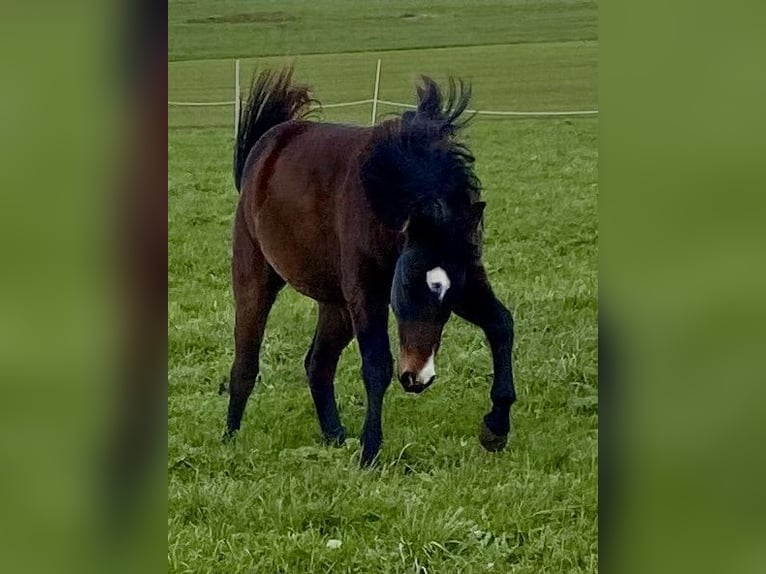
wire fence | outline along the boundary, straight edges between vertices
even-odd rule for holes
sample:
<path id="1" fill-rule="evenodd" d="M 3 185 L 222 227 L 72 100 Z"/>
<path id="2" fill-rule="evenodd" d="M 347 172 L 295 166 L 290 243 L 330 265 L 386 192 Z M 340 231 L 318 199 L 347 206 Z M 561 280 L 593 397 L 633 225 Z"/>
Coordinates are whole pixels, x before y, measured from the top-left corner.
<path id="1" fill-rule="evenodd" d="M 414 109 L 418 106 L 411 104 L 381 99 L 378 97 L 380 81 L 381 65 L 381 59 L 377 60 L 374 92 L 372 98 L 360 100 L 318 105 L 315 110 L 371 105 L 371 125 L 374 125 L 378 118 L 377 108 L 379 104 L 395 107 Z M 595 116 L 600 112 L 596 109 L 590 110 L 540 111 L 503 111 L 476 109 L 467 109 L 466 112 L 486 116 L 517 118 L 527 117 L 532 118 L 580 117 Z M 195 102 L 168 101 L 168 106 L 183 107 L 213 107 L 234 106 L 234 134 L 238 132 L 239 114 L 241 103 L 240 80 L 240 60 L 235 60 L 235 100 L 225 101 Z"/>

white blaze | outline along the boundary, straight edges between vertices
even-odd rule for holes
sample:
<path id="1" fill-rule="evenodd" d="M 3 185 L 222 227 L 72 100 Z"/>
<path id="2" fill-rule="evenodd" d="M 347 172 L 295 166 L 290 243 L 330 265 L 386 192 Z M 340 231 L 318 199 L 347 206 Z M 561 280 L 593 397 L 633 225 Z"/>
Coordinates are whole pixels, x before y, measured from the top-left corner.
<path id="1" fill-rule="evenodd" d="M 428 383 L 435 375 L 434 352 L 429 357 L 425 365 L 421 371 L 417 374 L 416 379 L 417 382 L 423 384 Z"/>
<path id="2" fill-rule="evenodd" d="M 429 290 L 437 295 L 440 301 L 442 301 L 451 284 L 449 277 L 443 268 L 439 267 L 435 267 L 427 272 L 426 279 Z"/>

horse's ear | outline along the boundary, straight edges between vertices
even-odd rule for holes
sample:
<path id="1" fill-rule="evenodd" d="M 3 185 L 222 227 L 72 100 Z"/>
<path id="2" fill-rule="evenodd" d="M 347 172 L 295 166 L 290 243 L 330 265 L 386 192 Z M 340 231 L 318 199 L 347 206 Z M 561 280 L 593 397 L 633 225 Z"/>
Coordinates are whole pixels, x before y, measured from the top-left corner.
<path id="1" fill-rule="evenodd" d="M 471 206 L 470 224 L 470 228 L 473 230 L 477 229 L 480 225 L 483 217 L 484 210 L 486 206 L 486 203 L 482 201 L 477 201 L 479 202 L 474 202 Z"/>

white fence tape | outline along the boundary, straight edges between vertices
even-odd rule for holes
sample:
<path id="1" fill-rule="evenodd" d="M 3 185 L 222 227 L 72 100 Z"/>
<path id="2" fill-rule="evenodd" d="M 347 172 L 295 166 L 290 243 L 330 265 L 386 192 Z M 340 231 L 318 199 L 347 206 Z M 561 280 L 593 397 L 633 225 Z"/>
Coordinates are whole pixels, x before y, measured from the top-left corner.
<path id="1" fill-rule="evenodd" d="M 331 108 L 336 108 L 353 106 L 360 105 L 368 104 L 373 102 L 373 99 L 367 99 L 365 100 L 361 100 L 350 102 L 339 103 L 331 104 L 322 104 L 314 109 Z"/>
<path id="2" fill-rule="evenodd" d="M 352 107 L 362 105 L 372 104 L 372 125 L 377 121 L 377 104 L 382 104 L 397 107 L 415 109 L 416 105 L 379 99 L 378 94 L 380 80 L 381 62 L 379 58 L 377 64 L 373 98 L 348 102 L 320 105 L 313 109 Z M 545 111 L 506 111 L 476 110 L 466 109 L 467 112 L 481 115 L 503 117 L 554 117 L 577 116 L 590 116 L 599 114 L 598 110 Z M 199 102 L 190 102 L 168 101 L 169 106 L 185 107 L 183 106 L 196 107 L 235 106 L 235 136 L 239 117 L 239 101 Z M 235 60 L 235 98 L 239 92 L 239 60 Z"/>
<path id="3" fill-rule="evenodd" d="M 598 114 L 598 110 L 568 111 L 544 111 L 534 112 L 512 111 L 498 111 L 480 110 L 466 109 L 465 111 L 469 113 L 475 113 L 481 115 L 510 116 L 556 116 L 579 115 L 589 115 Z M 416 109 L 416 105 L 384 100 L 378 100 L 378 103 L 384 104 L 397 107 L 402 107 Z"/>
<path id="4" fill-rule="evenodd" d="M 598 110 L 547 111 L 500 111 L 467 109 L 466 112 L 480 115 L 497 116 L 515 116 L 517 117 L 552 116 L 598 115 Z M 235 101 L 215 102 L 188 102 L 168 101 L 168 105 L 180 107 L 187 106 L 220 106 L 235 105 Z M 356 101 L 336 103 L 332 104 L 323 104 L 315 109 L 350 107 L 360 105 L 364 105 L 373 103 L 373 99 L 368 99 Z M 379 99 L 376 101 L 381 104 L 397 107 L 416 109 L 416 105 Z"/>
<path id="5" fill-rule="evenodd" d="M 187 106 L 225 106 L 234 105 L 237 103 L 234 101 L 210 102 L 186 102 L 168 101 L 168 105 L 173 106 L 180 106 L 178 107 Z"/>

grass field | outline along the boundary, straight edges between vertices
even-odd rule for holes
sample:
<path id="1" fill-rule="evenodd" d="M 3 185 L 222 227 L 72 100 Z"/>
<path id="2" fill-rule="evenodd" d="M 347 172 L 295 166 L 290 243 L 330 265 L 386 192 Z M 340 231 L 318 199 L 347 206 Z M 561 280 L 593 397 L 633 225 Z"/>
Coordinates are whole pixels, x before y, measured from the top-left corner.
<path id="1" fill-rule="evenodd" d="M 514 433 L 506 453 L 489 454 L 478 444 L 477 427 L 488 406 L 492 363 L 481 332 L 454 317 L 448 325 L 438 363 L 439 381 L 423 395 L 411 396 L 392 384 L 383 410 L 385 440 L 378 467 L 369 471 L 357 468 L 358 440 L 351 438 L 343 449 L 323 446 L 302 367 L 313 332 L 316 305 L 287 288 L 271 313 L 261 360 L 261 376 L 235 445 L 220 444 L 227 400 L 216 393 L 233 356 L 229 263 L 231 218 L 237 198 L 231 179 L 232 112 L 231 108 L 169 108 L 169 231 L 168 568 L 170 572 L 596 572 L 598 564 L 597 185 L 597 119 L 498 120 L 480 117 L 467 131 L 487 200 L 485 262 L 498 295 L 514 311 L 516 322 L 515 363 L 519 400 L 514 410 Z M 473 80 L 476 107 L 499 110 L 596 109 L 596 4 L 589 2 L 259 2 L 170 1 L 169 100 L 206 101 L 232 98 L 233 57 L 243 58 L 243 79 L 255 65 L 295 61 L 297 77 L 315 85 L 318 98 L 327 103 L 370 98 L 376 58 L 383 58 L 382 98 L 411 102 L 416 73 L 460 74 Z M 358 437 L 365 412 L 358 349 L 353 343 L 341 358 L 336 385 L 341 416 L 352 437 Z M 326 110 L 325 120 L 369 123 L 369 107 Z"/>

